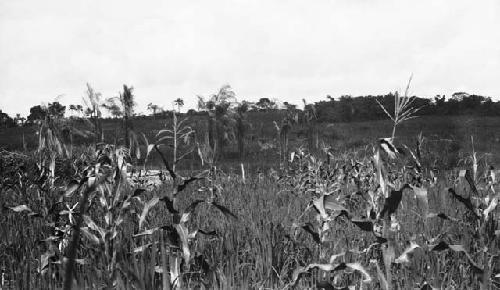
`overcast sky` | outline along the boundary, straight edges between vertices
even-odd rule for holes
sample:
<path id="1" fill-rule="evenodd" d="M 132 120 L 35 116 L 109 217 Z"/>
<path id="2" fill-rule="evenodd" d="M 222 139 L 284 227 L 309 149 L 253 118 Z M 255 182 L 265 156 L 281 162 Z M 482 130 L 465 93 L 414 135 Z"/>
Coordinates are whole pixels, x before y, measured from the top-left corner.
<path id="1" fill-rule="evenodd" d="M 57 99 L 65 105 L 81 103 L 87 81 L 106 97 L 117 96 L 123 84 L 133 85 L 140 112 L 151 102 L 170 108 L 173 99 L 183 97 L 188 108 L 196 104 L 196 95 L 208 96 L 224 84 L 231 84 L 239 99 L 256 100 L 262 96 L 300 104 L 302 98 L 312 101 L 324 99 L 328 93 L 333 96 L 387 93 L 403 87 L 411 73 L 415 75 L 410 92 L 418 95 L 431 96 L 462 91 L 500 97 L 500 1 L 430 0 L 407 1 L 397 0 L 340 0 L 288 1 L 269 0 L 225 1 L 102 1 L 0 0 L 0 109 L 10 114 L 19 113 L 26 115 L 32 105 Z"/>

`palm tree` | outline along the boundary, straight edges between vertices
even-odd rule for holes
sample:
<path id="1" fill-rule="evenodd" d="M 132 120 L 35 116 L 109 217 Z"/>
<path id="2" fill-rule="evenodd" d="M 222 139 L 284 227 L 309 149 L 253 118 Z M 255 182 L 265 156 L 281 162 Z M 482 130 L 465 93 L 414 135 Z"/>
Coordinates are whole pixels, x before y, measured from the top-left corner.
<path id="1" fill-rule="evenodd" d="M 247 118 L 247 113 L 250 107 L 251 103 L 246 101 L 242 101 L 236 108 L 236 132 L 238 144 L 238 149 L 240 158 L 243 158 L 245 153 L 245 137 L 247 132 L 250 127 L 250 124 Z"/>
<path id="2" fill-rule="evenodd" d="M 19 113 L 17 113 L 15 118 L 14 120 L 16 124 L 16 125 L 20 125 L 23 126 L 26 119 L 27 118 L 22 117 Z"/>
<path id="3" fill-rule="evenodd" d="M 303 99 L 304 106 L 303 117 L 303 121 L 308 127 L 308 136 L 309 150 L 314 150 L 318 148 L 319 142 L 319 134 L 316 122 L 317 119 L 316 108 L 314 104 L 307 104 L 305 99 Z"/>
<path id="4" fill-rule="evenodd" d="M 286 108 L 285 114 L 278 125 L 278 122 L 274 122 L 277 132 L 277 138 L 279 143 L 280 151 L 279 149 L 280 161 L 280 167 L 284 161 L 285 166 L 288 161 L 288 152 L 289 134 L 292 129 L 293 125 L 298 124 L 298 115 L 297 110 L 294 105 L 289 104 Z"/>
<path id="5" fill-rule="evenodd" d="M 223 152 L 223 145 L 234 138 L 234 128 L 235 126 L 234 111 L 233 105 L 236 100 L 234 92 L 229 85 L 223 85 L 216 94 L 211 95 L 207 101 L 202 96 L 198 96 L 198 106 L 199 110 L 208 112 L 209 117 L 208 122 L 208 135 L 209 143 L 213 150 L 217 150 L 221 155 Z"/>
<path id="6" fill-rule="evenodd" d="M 129 130 L 133 130 L 133 126 L 129 119 L 133 116 L 134 112 L 134 107 L 135 105 L 133 91 L 133 87 L 129 87 L 124 84 L 123 87 L 123 93 L 120 93 L 120 101 L 122 105 L 123 114 L 124 130 L 125 143 L 127 147 L 130 147 Z"/>
<path id="7" fill-rule="evenodd" d="M 78 115 L 78 117 L 81 117 L 81 113 L 83 112 L 83 108 L 82 105 L 74 105 L 73 104 L 69 105 L 70 112 L 71 111 Z"/>
<path id="8" fill-rule="evenodd" d="M 101 93 L 97 92 L 92 88 L 90 84 L 87 83 L 86 99 L 84 96 L 83 101 L 86 107 L 85 110 L 86 115 L 91 119 L 94 135 L 94 142 L 95 144 L 99 139 L 102 143 L 104 137 L 103 134 L 101 121 L 100 119 L 102 116 L 100 109 L 102 105 L 101 100 Z M 83 108 L 82 109 L 83 112 Z"/>
<path id="9" fill-rule="evenodd" d="M 154 118 L 155 120 L 156 114 L 160 109 L 160 106 L 157 105 L 152 103 L 149 103 L 147 109 L 151 111 L 153 116 L 153 120 Z"/>
<path id="10" fill-rule="evenodd" d="M 183 105 L 184 107 L 184 100 L 181 98 L 176 98 L 178 99 L 174 100 L 174 105 L 178 106 L 177 107 L 179 113 L 180 111 L 180 109 Z"/>
<path id="11" fill-rule="evenodd" d="M 108 110 L 113 116 L 118 117 L 122 116 L 123 120 L 124 136 L 124 140 L 126 147 L 130 148 L 130 131 L 134 130 L 130 119 L 134 116 L 134 108 L 136 104 L 134 100 L 133 87 L 128 87 L 127 85 L 123 85 L 123 92 L 120 92 L 119 97 L 109 98 L 106 101 L 102 106 Z"/>

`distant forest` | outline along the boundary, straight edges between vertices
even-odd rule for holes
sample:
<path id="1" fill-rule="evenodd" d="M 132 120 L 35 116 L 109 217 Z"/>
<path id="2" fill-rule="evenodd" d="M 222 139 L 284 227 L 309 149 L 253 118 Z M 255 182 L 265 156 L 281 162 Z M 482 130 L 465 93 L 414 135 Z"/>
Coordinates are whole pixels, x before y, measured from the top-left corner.
<path id="1" fill-rule="evenodd" d="M 357 97 L 343 96 L 337 99 L 328 97 L 328 100 L 316 102 L 315 105 L 317 116 L 319 122 L 350 122 L 387 119 L 387 116 L 381 108 L 379 102 L 392 114 L 394 110 L 394 94 L 391 93 L 386 95 L 372 96 L 361 96 Z M 413 103 L 413 107 L 420 108 L 416 115 L 422 116 L 425 115 L 470 115 L 493 116 L 500 116 L 500 101 L 493 101 L 490 97 L 486 97 L 478 95 L 472 95 L 462 92 L 452 94 L 451 98 L 439 95 L 432 99 L 428 98 L 414 97 Z"/>
<path id="2" fill-rule="evenodd" d="M 383 105 L 392 115 L 394 108 L 395 95 L 390 93 L 385 95 L 370 96 L 360 96 L 354 97 L 346 95 L 336 98 L 327 95 L 327 100 L 305 105 L 308 110 L 314 105 L 316 122 L 352 122 L 387 119 L 387 115 L 379 105 Z M 438 95 L 433 98 L 412 97 L 412 106 L 419 109 L 416 115 L 421 116 L 442 115 L 463 115 L 500 116 L 500 101 L 494 101 L 489 97 L 462 92 L 458 92 L 449 97 Z M 63 117 L 66 112 L 66 107 L 57 102 L 49 104 L 47 109 L 39 105 L 33 106 L 28 117 L 24 118 L 17 114 L 13 118 L 0 110 L 0 128 L 28 125 L 32 125 L 37 120 L 43 119 L 47 115 Z M 299 111 L 296 105 L 285 102 L 279 106 L 277 101 L 262 97 L 257 103 L 243 101 L 239 103 L 247 103 L 249 112 L 267 112 L 272 115 L 288 110 Z M 139 119 L 171 116 L 171 111 L 160 110 L 160 106 L 150 104 L 148 108 L 153 113 L 149 115 L 135 115 L 134 117 Z M 206 115 L 207 111 L 191 109 L 187 111 L 187 115 Z M 89 115 L 83 112 L 82 106 L 70 105 L 70 111 L 81 111 L 83 116 Z"/>

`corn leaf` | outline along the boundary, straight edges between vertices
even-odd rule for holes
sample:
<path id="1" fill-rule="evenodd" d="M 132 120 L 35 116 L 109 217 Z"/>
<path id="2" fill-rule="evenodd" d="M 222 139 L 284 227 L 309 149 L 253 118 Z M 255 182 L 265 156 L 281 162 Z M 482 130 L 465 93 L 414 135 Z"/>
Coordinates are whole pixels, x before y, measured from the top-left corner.
<path id="1" fill-rule="evenodd" d="M 144 207 L 139 219 L 139 229 L 142 229 L 143 224 L 150 209 L 156 205 L 159 201 L 159 199 L 158 197 L 154 197 L 144 205 Z"/>

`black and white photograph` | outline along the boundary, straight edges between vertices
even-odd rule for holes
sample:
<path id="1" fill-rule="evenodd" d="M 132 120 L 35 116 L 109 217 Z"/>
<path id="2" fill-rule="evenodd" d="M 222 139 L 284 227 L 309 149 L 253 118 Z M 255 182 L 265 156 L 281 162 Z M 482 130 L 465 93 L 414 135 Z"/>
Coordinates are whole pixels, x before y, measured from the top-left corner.
<path id="1" fill-rule="evenodd" d="M 500 0 L 211 0 L 46 0 L 0 0 L 0 289 L 131 289 L 156 290 L 205 289 L 326 289 L 368 290 L 500 289 L 500 103 Z"/>

